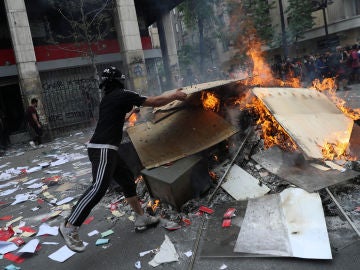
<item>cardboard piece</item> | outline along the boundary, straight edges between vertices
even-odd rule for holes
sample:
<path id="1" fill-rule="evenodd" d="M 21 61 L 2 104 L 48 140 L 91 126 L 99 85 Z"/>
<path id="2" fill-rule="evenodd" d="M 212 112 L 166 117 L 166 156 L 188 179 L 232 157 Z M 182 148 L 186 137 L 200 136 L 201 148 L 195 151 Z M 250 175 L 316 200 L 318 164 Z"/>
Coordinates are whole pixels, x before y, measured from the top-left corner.
<path id="1" fill-rule="evenodd" d="M 190 109 L 190 108 L 175 113 L 161 121 L 155 124 L 148 122 L 128 128 L 127 132 L 135 148 L 144 167 L 148 169 L 160 166 L 165 164 L 199 152 L 216 144 L 235 134 L 238 130 L 214 112 L 200 109 Z"/>

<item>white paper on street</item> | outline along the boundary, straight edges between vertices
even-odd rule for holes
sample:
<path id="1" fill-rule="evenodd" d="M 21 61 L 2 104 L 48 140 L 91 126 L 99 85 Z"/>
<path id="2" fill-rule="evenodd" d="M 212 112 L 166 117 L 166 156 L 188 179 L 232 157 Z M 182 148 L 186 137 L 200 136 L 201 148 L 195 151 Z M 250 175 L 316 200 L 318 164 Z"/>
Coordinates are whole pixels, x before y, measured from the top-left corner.
<path id="1" fill-rule="evenodd" d="M 40 180 L 39 178 L 35 178 L 37 179 L 33 179 L 28 181 L 23 184 L 25 185 L 30 185 Z"/>
<path id="2" fill-rule="evenodd" d="M 19 250 L 16 252 L 21 253 L 33 253 L 35 252 L 37 247 L 39 243 L 39 240 L 37 239 L 33 239 L 26 244 Z"/>
<path id="3" fill-rule="evenodd" d="M 4 188 L 5 187 L 12 186 L 10 185 L 15 185 L 18 183 L 16 182 L 13 181 L 9 182 L 5 184 L 0 185 L 0 189 Z"/>
<path id="4" fill-rule="evenodd" d="M 34 172 L 39 171 L 43 168 L 40 166 L 35 166 L 37 167 L 33 167 L 27 170 L 27 173 L 31 173 Z"/>
<path id="5" fill-rule="evenodd" d="M 11 242 L 4 241 L 0 241 L 0 254 L 5 254 L 9 252 L 16 251 L 14 250 L 18 249 L 17 245 Z"/>
<path id="6" fill-rule="evenodd" d="M 44 223 L 40 225 L 39 230 L 36 236 L 46 235 L 47 234 L 55 236 L 59 235 L 58 234 L 58 226 L 54 226 L 52 227 L 45 223 Z"/>
<path id="7" fill-rule="evenodd" d="M 75 254 L 77 252 L 75 252 L 71 250 L 65 245 L 53 253 L 48 256 L 51 259 L 58 262 L 63 262 L 65 261 Z"/>
<path id="8" fill-rule="evenodd" d="M 27 188 L 30 189 L 34 189 L 41 188 L 43 185 L 43 183 L 35 183 L 33 184 L 28 186 Z"/>
<path id="9" fill-rule="evenodd" d="M 15 200 L 12 204 L 11 202 L 11 205 L 15 205 L 22 202 L 26 201 L 30 198 L 30 194 L 26 193 L 24 194 L 18 194 L 15 196 Z"/>
<path id="10" fill-rule="evenodd" d="M 163 263 L 173 262 L 179 260 L 179 255 L 178 255 L 174 246 L 167 235 L 165 235 L 165 240 L 160 247 L 159 251 L 155 256 L 148 264 L 154 267 L 155 267 Z"/>
<path id="11" fill-rule="evenodd" d="M 65 245 L 53 253 L 48 256 L 51 259 L 58 262 L 63 262 L 65 261 L 75 254 L 77 252 L 75 252 L 71 250 Z M 86 246 L 89 244 L 85 242 L 84 241 L 84 245 Z"/>
<path id="12" fill-rule="evenodd" d="M 99 231 L 95 230 L 94 230 L 90 232 L 89 231 L 88 236 L 93 236 L 99 234 Z"/>
<path id="13" fill-rule="evenodd" d="M 13 193 L 19 189 L 18 187 L 15 188 L 6 190 L 0 193 L 0 196 L 5 196 L 9 195 Z"/>
<path id="14" fill-rule="evenodd" d="M 63 200 L 57 202 L 56 205 L 59 205 L 57 206 L 65 204 L 73 200 L 75 198 L 71 197 L 66 197 L 68 198 L 64 198 Z"/>

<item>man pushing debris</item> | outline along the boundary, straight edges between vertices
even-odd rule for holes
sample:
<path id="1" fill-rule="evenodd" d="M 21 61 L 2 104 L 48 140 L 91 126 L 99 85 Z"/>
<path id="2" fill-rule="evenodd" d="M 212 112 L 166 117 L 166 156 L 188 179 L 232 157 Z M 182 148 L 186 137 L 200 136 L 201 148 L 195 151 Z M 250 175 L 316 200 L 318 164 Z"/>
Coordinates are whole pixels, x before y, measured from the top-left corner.
<path id="1" fill-rule="evenodd" d="M 144 212 L 137 197 L 135 184 L 133 175 L 128 167 L 120 157 L 117 151 L 121 142 L 124 122 L 126 114 L 132 110 L 134 106 L 160 107 L 167 104 L 175 100 L 183 100 L 188 96 L 179 89 L 176 91 L 162 94 L 158 96 L 150 97 L 146 97 L 125 89 L 124 84 L 125 76 L 115 67 L 111 66 L 103 71 L 100 87 L 104 92 L 104 96 L 101 101 L 99 111 L 99 119 L 93 135 L 88 144 L 88 155 L 92 165 L 92 183 L 80 198 L 72 210 L 70 214 L 60 225 L 59 230 L 67 245 L 70 249 L 77 252 L 81 252 L 85 250 L 85 246 L 82 240 L 80 240 L 78 230 L 93 208 L 102 198 L 105 194 L 113 178 L 123 188 L 125 197 L 135 213 L 135 227 L 136 231 L 143 230 L 152 225 L 156 225 L 160 218 L 151 216 Z"/>

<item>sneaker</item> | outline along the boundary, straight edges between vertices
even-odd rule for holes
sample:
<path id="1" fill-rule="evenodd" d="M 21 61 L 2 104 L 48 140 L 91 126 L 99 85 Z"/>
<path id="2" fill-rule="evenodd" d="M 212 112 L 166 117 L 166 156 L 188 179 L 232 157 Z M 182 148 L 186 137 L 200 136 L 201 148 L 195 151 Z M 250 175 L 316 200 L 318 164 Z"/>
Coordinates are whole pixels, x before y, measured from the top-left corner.
<path id="1" fill-rule="evenodd" d="M 147 213 L 145 213 L 145 214 L 141 216 L 137 214 L 135 214 L 135 231 L 141 231 L 145 230 L 150 227 L 156 226 L 159 223 L 160 219 L 159 217 L 155 217 L 150 215 Z"/>
<path id="2" fill-rule="evenodd" d="M 67 246 L 67 247 L 73 251 L 78 252 L 82 252 L 85 250 L 85 246 L 83 242 L 80 240 L 78 232 L 78 227 L 75 227 L 69 228 L 65 226 L 66 221 L 65 221 L 61 223 L 59 229 L 61 235 L 64 239 Z"/>
<path id="3" fill-rule="evenodd" d="M 34 142 L 35 141 L 30 141 L 29 143 L 31 147 L 36 148 L 36 146 Z"/>

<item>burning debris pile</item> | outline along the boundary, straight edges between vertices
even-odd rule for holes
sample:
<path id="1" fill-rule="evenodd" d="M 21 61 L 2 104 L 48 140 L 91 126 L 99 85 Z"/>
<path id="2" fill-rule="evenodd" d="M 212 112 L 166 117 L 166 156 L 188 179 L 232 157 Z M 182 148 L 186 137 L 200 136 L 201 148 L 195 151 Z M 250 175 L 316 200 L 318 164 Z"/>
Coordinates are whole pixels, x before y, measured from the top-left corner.
<path id="1" fill-rule="evenodd" d="M 314 80 L 312 88 L 302 88 L 299 80 L 295 78 L 284 82 L 272 76 L 270 69 L 254 49 L 250 54 L 254 62 L 253 74 L 236 80 L 210 82 L 183 88 L 190 95 L 187 101 L 174 103 L 150 113 L 150 117 L 128 129 L 128 134 L 146 171 L 142 171 L 144 178 L 143 186 L 146 191 L 142 200 L 147 201 L 157 198 L 157 212 L 172 224 L 171 228 L 180 228 L 191 215 L 212 214 L 212 207 L 238 201 L 244 201 L 270 194 L 277 194 L 295 186 L 300 190 L 311 193 L 320 192 L 323 198 L 328 196 L 324 190 L 331 194 L 328 187 L 350 180 L 357 179 L 359 173 L 351 169 L 358 159 L 357 140 L 353 140 L 354 133 L 358 128 L 354 121 L 360 117 L 359 111 L 347 108 L 345 102 L 336 96 L 335 79 L 325 79 L 321 82 Z M 150 172 L 162 173 L 163 167 L 170 168 L 181 160 L 185 160 L 194 155 L 206 160 L 209 185 L 202 185 L 202 189 L 196 191 L 198 196 L 186 196 L 195 190 L 191 185 L 198 180 L 192 178 L 179 180 L 181 173 L 174 170 L 171 176 L 166 174 L 167 179 L 174 177 L 173 182 L 154 177 Z M 156 186 L 165 182 L 170 191 L 166 194 L 156 191 Z M 183 196 L 184 200 L 177 204 L 172 201 L 175 196 Z M 327 200 L 327 211 L 333 203 Z M 231 126 L 224 124 L 221 119 L 226 120 Z M 171 191 L 174 186 L 178 188 L 176 192 Z M 287 196 L 293 196 L 291 192 Z"/>

